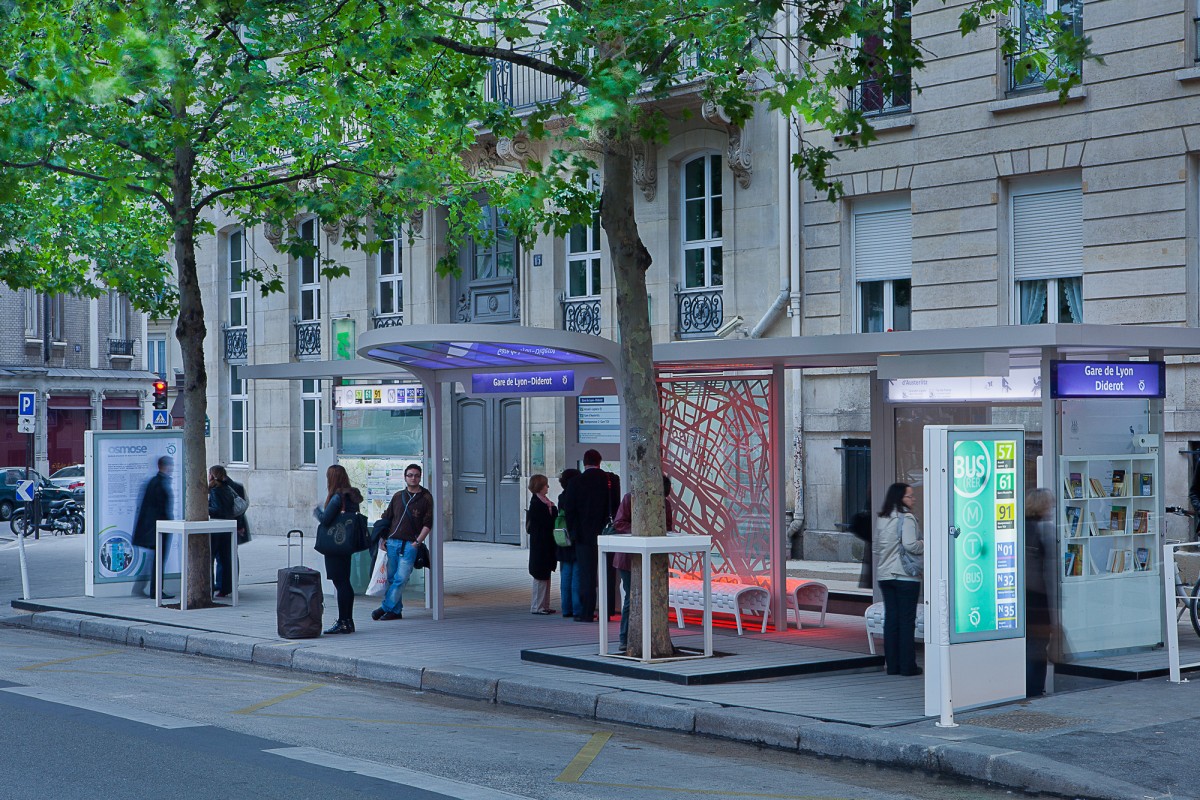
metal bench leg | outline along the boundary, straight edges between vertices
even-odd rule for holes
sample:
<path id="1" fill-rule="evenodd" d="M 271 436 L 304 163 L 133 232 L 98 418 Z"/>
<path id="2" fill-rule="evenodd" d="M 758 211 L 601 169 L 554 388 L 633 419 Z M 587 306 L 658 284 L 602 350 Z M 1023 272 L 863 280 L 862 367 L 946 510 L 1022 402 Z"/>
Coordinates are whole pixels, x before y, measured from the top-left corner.
<path id="1" fill-rule="evenodd" d="M 743 633 L 743 631 L 740 606 L 735 605 L 734 612 L 736 622 L 737 632 L 740 637 Z"/>
<path id="2" fill-rule="evenodd" d="M 791 595 L 789 598 L 789 605 L 794 610 L 797 631 L 803 629 L 801 618 L 800 607 L 797 595 Z"/>
<path id="3" fill-rule="evenodd" d="M 768 599 L 768 603 L 764 611 L 762 625 L 760 633 L 765 633 L 767 629 L 770 616 L 770 610 L 769 597 Z"/>
<path id="4" fill-rule="evenodd" d="M 867 632 L 867 636 L 870 654 L 875 656 L 876 652 L 875 645 L 873 636 L 871 631 L 868 627 Z"/>
<path id="5" fill-rule="evenodd" d="M 683 629 L 685 625 L 682 607 L 677 605 L 674 610 L 675 612 L 677 623 L 679 629 Z"/>

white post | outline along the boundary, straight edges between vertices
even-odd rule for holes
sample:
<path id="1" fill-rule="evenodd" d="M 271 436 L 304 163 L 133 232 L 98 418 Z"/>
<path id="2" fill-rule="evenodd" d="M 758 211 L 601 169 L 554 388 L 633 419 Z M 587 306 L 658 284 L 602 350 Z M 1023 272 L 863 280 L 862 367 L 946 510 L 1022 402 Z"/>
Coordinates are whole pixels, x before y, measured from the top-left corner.
<path id="1" fill-rule="evenodd" d="M 25 601 L 30 599 L 30 593 L 24 536 L 18 534 L 17 538 L 22 587 L 22 597 Z"/>
<path id="2" fill-rule="evenodd" d="M 947 580 L 943 576 L 938 583 L 938 595 L 937 599 L 940 636 L 938 651 L 940 663 L 941 679 L 939 683 L 940 701 L 940 717 L 935 726 L 945 728 L 959 727 L 953 717 L 953 707 L 951 675 L 950 638 L 948 591 Z"/>
<path id="3" fill-rule="evenodd" d="M 1177 599 L 1174 581 L 1174 553 L 1175 547 L 1171 544 L 1165 542 L 1162 546 L 1162 555 L 1161 570 L 1164 586 L 1166 635 L 1170 674 L 1168 679 L 1174 683 L 1182 683 L 1179 653 L 1178 630 L 1178 622 L 1175 610 L 1177 606 Z M 1168 565 L 1172 567 L 1171 571 L 1167 569 Z"/>

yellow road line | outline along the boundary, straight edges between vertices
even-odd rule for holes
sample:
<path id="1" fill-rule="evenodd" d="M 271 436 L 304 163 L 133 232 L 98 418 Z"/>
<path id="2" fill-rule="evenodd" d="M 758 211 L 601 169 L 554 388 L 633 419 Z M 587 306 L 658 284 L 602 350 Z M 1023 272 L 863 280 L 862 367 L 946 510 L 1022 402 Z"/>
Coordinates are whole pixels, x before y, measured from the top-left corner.
<path id="1" fill-rule="evenodd" d="M 135 673 L 122 671 L 77 669 L 65 668 L 52 670 L 56 674 L 71 674 L 105 676 L 120 676 L 124 678 L 137 678 L 157 680 L 186 681 L 220 684 L 228 683 L 232 684 L 245 685 L 245 677 L 228 678 L 196 675 L 186 675 Z M 263 677 L 260 682 L 264 684 L 269 683 L 274 683 L 282 685 L 294 685 L 303 683 L 303 681 L 280 678 Z"/>
<path id="2" fill-rule="evenodd" d="M 116 654 L 125 651 L 119 650 L 111 650 L 98 653 L 77 656 L 39 663 L 16 668 L 19 670 L 34 670 L 49 666 L 81 660 L 106 656 Z"/>
<path id="3" fill-rule="evenodd" d="M 259 710 L 293 698 L 298 697 L 323 687 L 325 684 L 314 683 L 293 691 L 233 712 L 234 714 L 245 715 L 251 714 Z"/>
<path id="4" fill-rule="evenodd" d="M 547 729 L 494 725 L 454 723 L 435 723 L 424 721 L 401 721 L 392 719 L 363 718 L 329 715 L 307 714 L 289 714 L 273 712 L 266 712 L 255 716 L 285 719 L 332 721 L 402 726 L 413 726 L 458 729 L 475 729 L 557 734 L 565 733 L 572 734 L 576 732 L 562 729 Z"/>
<path id="5" fill-rule="evenodd" d="M 690 795 L 707 795 L 725 797 L 763 798 L 774 800 L 850 800 L 847 798 L 839 797 L 804 795 L 793 795 L 769 793 L 759 793 L 710 789 L 703 789 L 646 785 L 627 784 L 580 780 L 574 782 L 579 785 L 583 785 L 610 788 L 619 788 L 635 790 L 686 793 Z"/>
<path id="6" fill-rule="evenodd" d="M 562 783 L 578 783 L 583 774 L 597 757 L 607 742 L 613 734 L 606 732 L 600 732 L 593 735 L 562 772 L 555 778 L 555 782 Z"/>

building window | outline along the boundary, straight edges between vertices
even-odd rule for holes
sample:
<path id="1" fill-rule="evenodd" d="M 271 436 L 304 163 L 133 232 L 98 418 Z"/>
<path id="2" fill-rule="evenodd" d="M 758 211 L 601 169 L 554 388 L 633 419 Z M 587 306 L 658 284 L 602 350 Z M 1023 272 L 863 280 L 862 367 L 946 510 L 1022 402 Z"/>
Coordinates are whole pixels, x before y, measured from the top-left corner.
<path id="1" fill-rule="evenodd" d="M 912 220 L 908 197 L 893 197 L 855 203 L 852 216 L 852 262 L 856 290 L 857 314 L 856 327 L 858 332 L 880 332 L 898 330 L 911 330 Z"/>
<path id="2" fill-rule="evenodd" d="M 911 80 L 909 75 L 894 68 L 891 63 L 897 54 L 911 45 L 911 0 L 884 0 L 868 5 L 869 10 L 879 10 L 875 32 L 865 32 L 855 37 L 854 45 L 858 52 L 864 79 L 853 89 L 850 106 L 868 115 L 874 115 L 905 111 L 911 107 Z"/>
<path id="3" fill-rule="evenodd" d="M 474 280 L 513 278 L 517 257 L 517 242 L 501 210 L 491 206 L 485 206 L 482 210 L 483 217 L 480 232 L 474 239 L 472 274 Z"/>
<path id="4" fill-rule="evenodd" d="M 228 272 L 228 313 L 227 322 L 230 327 L 245 327 L 247 323 L 247 306 L 248 298 L 247 285 L 243 274 L 246 268 L 244 231 L 238 230 L 230 233 L 227 238 Z"/>
<path id="5" fill-rule="evenodd" d="M 229 409 L 229 431 L 230 439 L 229 462 L 241 464 L 248 463 L 248 409 L 249 401 L 246 382 L 240 375 L 240 366 L 230 366 Z"/>
<path id="6" fill-rule="evenodd" d="M 304 242 L 312 246 L 312 251 L 299 256 L 300 280 L 300 322 L 319 321 L 321 314 L 321 293 L 318 242 L 317 232 L 318 227 L 316 218 L 312 218 L 300 224 L 299 236 Z"/>
<path id="7" fill-rule="evenodd" d="M 317 380 L 303 380 L 301 394 L 302 412 L 302 457 L 301 461 L 303 465 L 315 465 L 318 451 L 321 446 L 321 383 Z"/>
<path id="8" fill-rule="evenodd" d="M 124 297 L 120 293 L 110 290 L 109 295 L 110 327 L 110 338 L 117 340 L 123 340 L 127 338 L 128 324 L 127 303 Z"/>
<path id="9" fill-rule="evenodd" d="M 66 339 L 65 334 L 65 296 L 60 294 L 52 296 L 49 301 L 48 307 L 50 316 L 49 325 L 50 334 L 53 341 L 57 343 L 65 343 Z"/>
<path id="10" fill-rule="evenodd" d="M 1011 198 L 1012 267 L 1017 299 L 1015 317 L 1018 324 L 1065 323 L 1083 323 L 1082 287 L 1082 194 L 1077 178 L 1066 182 L 1060 179 L 1014 188 Z"/>
<path id="11" fill-rule="evenodd" d="M 722 158 L 718 155 L 705 155 L 687 162 L 683 168 L 683 273 L 685 289 L 716 287 L 723 286 L 722 243 Z"/>
<path id="12" fill-rule="evenodd" d="M 40 337 L 39 326 L 39 307 L 41 300 L 41 295 L 30 289 L 23 289 L 21 292 L 24 310 L 24 334 L 26 339 L 34 339 Z"/>
<path id="13" fill-rule="evenodd" d="M 601 289 L 601 247 L 600 236 L 601 226 L 599 208 L 593 211 L 590 224 L 579 224 L 572 226 L 567 237 L 567 297 L 572 298 L 599 296 Z M 593 171 L 588 176 L 588 190 L 599 191 L 599 174 Z"/>
<path id="14" fill-rule="evenodd" d="M 403 314 L 403 260 L 402 239 L 398 231 L 383 241 L 377 257 L 377 289 L 380 316 L 395 316 Z"/>
<path id="15" fill-rule="evenodd" d="M 166 336 L 150 336 L 147 343 L 147 351 L 146 370 L 155 374 L 162 380 L 166 380 Z"/>
<path id="16" fill-rule="evenodd" d="M 1022 91 L 1042 88 L 1058 69 L 1062 68 L 1066 72 L 1078 74 L 1081 68 L 1081 63 L 1060 64 L 1057 55 L 1051 52 L 1048 39 L 1049 31 L 1055 27 L 1070 31 L 1077 37 L 1082 37 L 1083 0 L 1024 0 L 1014 9 L 1019 27 L 1017 53 L 1008 57 L 1009 91 Z"/>

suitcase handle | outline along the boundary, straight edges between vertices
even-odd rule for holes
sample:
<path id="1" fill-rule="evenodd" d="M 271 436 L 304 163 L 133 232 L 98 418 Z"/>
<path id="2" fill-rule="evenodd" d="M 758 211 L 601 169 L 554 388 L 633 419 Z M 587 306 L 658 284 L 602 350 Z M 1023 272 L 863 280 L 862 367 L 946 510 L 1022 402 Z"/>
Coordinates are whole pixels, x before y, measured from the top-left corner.
<path id="1" fill-rule="evenodd" d="M 291 568 L 291 556 L 293 543 L 291 541 L 292 535 L 297 534 L 300 539 L 299 546 L 300 550 L 299 559 L 299 566 L 303 566 L 303 531 L 299 529 L 292 529 L 287 532 L 286 536 L 288 559 L 288 567 Z"/>

